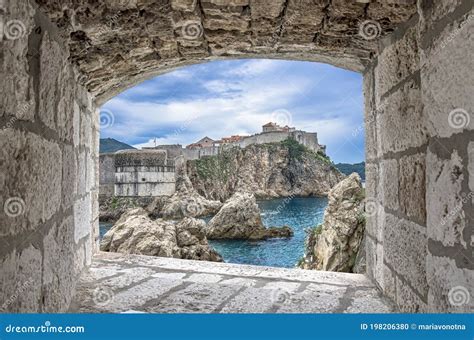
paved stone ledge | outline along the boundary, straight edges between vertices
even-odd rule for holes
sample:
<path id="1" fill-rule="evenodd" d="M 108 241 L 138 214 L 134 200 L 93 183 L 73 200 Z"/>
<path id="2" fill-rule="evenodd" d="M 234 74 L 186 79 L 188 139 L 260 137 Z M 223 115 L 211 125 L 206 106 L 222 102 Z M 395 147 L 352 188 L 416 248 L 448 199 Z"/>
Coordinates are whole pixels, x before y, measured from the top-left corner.
<path id="1" fill-rule="evenodd" d="M 386 313 L 395 311 L 393 306 L 364 275 L 267 267 L 175 259 L 101 252 L 94 257 L 92 265 L 82 276 L 78 285 L 77 292 L 69 311 L 83 313 L 118 313 L 133 312 L 156 313 L 352 313 Z"/>

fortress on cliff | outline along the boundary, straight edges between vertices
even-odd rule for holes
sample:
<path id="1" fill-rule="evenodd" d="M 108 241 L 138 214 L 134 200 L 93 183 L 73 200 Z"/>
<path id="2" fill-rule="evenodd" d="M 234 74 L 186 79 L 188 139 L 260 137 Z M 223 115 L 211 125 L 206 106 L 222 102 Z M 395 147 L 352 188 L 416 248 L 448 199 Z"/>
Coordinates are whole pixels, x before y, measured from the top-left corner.
<path id="1" fill-rule="evenodd" d="M 175 166 L 182 166 L 187 161 L 217 155 L 224 150 L 236 147 L 244 148 L 251 145 L 258 144 L 278 143 L 290 138 L 305 146 L 312 151 L 325 154 L 326 146 L 318 143 L 317 133 L 297 130 L 293 127 L 286 126 L 282 127 L 275 123 L 270 122 L 262 126 L 262 132 L 247 136 L 234 135 L 229 137 L 224 137 L 218 140 L 214 140 L 207 136 L 185 147 L 179 144 L 171 145 L 158 145 L 154 147 L 146 147 L 141 150 L 122 150 L 115 153 L 101 154 L 99 167 L 100 177 L 100 195 L 107 196 L 147 197 L 154 196 L 171 196 L 175 191 Z"/>

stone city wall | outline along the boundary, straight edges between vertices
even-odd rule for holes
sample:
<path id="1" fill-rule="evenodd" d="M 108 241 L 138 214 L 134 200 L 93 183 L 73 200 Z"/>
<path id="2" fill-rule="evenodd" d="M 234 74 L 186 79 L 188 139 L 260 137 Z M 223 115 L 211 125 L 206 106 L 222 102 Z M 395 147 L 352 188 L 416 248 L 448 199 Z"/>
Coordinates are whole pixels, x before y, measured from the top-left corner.
<path id="1" fill-rule="evenodd" d="M 1 57 L 0 98 L 0 204 L 0 271 L 1 275 L 0 296 L 0 311 L 5 312 L 55 312 L 66 311 L 74 293 L 77 280 L 84 267 L 90 265 L 92 255 L 97 248 L 98 234 L 98 173 L 99 127 L 98 114 L 87 91 L 80 84 L 80 76 L 69 62 L 68 48 L 59 35 L 56 27 L 37 8 L 33 1 L 4 0 L 0 2 L 0 21 L 15 25 L 18 30 L 2 31 L 0 42 Z"/>
<path id="2" fill-rule="evenodd" d="M 474 176 L 474 100 L 472 95 L 474 60 L 474 30 L 473 1 L 420 1 L 421 13 L 381 42 L 380 55 L 364 74 L 367 175 L 367 259 L 368 273 L 390 298 L 394 300 L 404 312 L 427 312 L 468 311 L 473 306 L 474 284 L 473 236 L 474 232 Z M 457 303 L 455 298 L 464 298 L 464 303 Z"/>

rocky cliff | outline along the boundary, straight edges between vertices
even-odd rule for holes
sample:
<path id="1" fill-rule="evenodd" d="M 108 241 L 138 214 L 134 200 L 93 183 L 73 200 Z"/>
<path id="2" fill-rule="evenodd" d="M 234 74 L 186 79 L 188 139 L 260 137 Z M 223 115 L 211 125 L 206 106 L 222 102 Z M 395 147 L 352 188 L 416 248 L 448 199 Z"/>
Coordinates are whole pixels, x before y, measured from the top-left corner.
<path id="1" fill-rule="evenodd" d="M 356 258 L 363 259 L 363 255 L 359 253 L 361 246 L 365 228 L 364 207 L 363 201 L 364 195 L 359 175 L 354 173 L 339 183 L 329 192 L 328 199 L 328 205 L 325 212 L 323 223 L 319 226 L 310 231 L 306 243 L 306 254 L 299 266 L 305 269 L 311 269 L 331 271 L 350 272 L 358 271 L 353 268 L 364 268 L 363 263 L 357 263 Z"/>
<path id="2" fill-rule="evenodd" d="M 289 139 L 282 142 L 248 146 L 244 149 L 234 148 L 227 150 L 217 156 L 213 156 L 187 162 L 187 172 L 194 188 L 202 195 L 209 199 L 225 201 L 234 193 L 238 191 L 252 192 L 259 198 L 302 196 L 327 195 L 330 189 L 344 177 L 334 166 L 327 156 L 312 151 L 295 141 Z"/>
<path id="3" fill-rule="evenodd" d="M 179 221 L 169 221 L 161 219 L 153 220 L 149 218 L 148 212 L 141 208 L 137 208 L 129 210 L 123 214 L 114 226 L 105 234 L 100 246 L 101 251 L 121 252 L 120 253 L 145 255 L 211 261 L 222 261 L 222 257 L 213 249 L 209 245 L 204 232 L 205 228 L 205 221 L 187 217 Z"/>

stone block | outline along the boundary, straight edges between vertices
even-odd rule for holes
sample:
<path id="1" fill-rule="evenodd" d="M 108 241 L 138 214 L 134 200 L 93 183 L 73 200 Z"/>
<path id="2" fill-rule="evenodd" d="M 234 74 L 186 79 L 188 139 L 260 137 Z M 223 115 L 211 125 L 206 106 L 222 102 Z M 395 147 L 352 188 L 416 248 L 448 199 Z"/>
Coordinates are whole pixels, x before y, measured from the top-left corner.
<path id="1" fill-rule="evenodd" d="M 75 223 L 74 240 L 77 245 L 79 240 L 91 233 L 92 223 L 91 225 L 92 219 L 92 205 L 90 195 L 88 195 L 83 198 L 78 200 L 74 204 L 74 225 Z"/>
<path id="2" fill-rule="evenodd" d="M 3 312 L 16 313 L 40 312 L 41 287 L 42 277 L 41 273 L 42 261 L 42 255 L 40 250 L 31 245 L 20 252 L 15 250 L 0 261 L 0 266 L 2 273 L 0 280 L 2 289 L 0 291 L 0 310 Z"/>
<path id="3" fill-rule="evenodd" d="M 375 240 L 374 239 L 370 237 L 366 237 L 366 260 L 367 276 L 375 281 L 379 284 L 376 280 L 375 274 L 376 260 L 376 248 L 377 244 Z"/>
<path id="4" fill-rule="evenodd" d="M 465 207 L 470 206 L 467 202 L 471 199 L 467 194 L 462 192 L 462 186 L 464 178 L 463 160 L 455 149 L 451 154 L 449 159 L 443 159 L 439 157 L 431 151 L 428 151 L 427 160 L 427 205 L 429 208 L 427 212 L 427 227 L 429 238 L 440 242 L 446 246 L 453 246 L 457 244 L 462 244 L 465 248 L 467 243 L 463 236 L 465 231 L 467 219 Z"/>
<path id="5" fill-rule="evenodd" d="M 399 308 L 401 313 L 424 313 L 428 312 L 427 303 L 421 299 L 421 297 L 414 292 L 413 289 L 397 277 L 396 280 L 397 297 L 396 302 Z"/>
<path id="6" fill-rule="evenodd" d="M 251 14 L 253 19 L 262 18 L 267 18 L 274 19 L 278 17 L 282 12 L 284 8 L 285 0 L 263 0 L 256 2 L 252 2 L 251 9 Z"/>
<path id="7" fill-rule="evenodd" d="M 474 271 L 471 264 L 471 269 L 465 268 L 458 268 L 455 260 L 442 256 L 438 257 L 428 253 L 427 262 L 427 270 L 429 286 L 428 301 L 429 311 L 435 313 L 444 313 L 448 312 L 455 313 L 472 313 L 474 310 Z"/>
<path id="8" fill-rule="evenodd" d="M 389 298 L 393 301 L 397 301 L 396 292 L 396 278 L 395 274 L 387 265 L 383 264 L 383 293 Z"/>
<path id="9" fill-rule="evenodd" d="M 419 3 L 421 4 L 420 8 L 422 9 L 421 13 L 425 26 L 424 31 L 428 31 L 433 29 L 433 25 L 444 17 L 452 13 L 462 4 L 463 0 L 441 0 L 435 1 L 427 0 L 423 0 Z"/>
<path id="10" fill-rule="evenodd" d="M 41 45 L 40 62 L 41 73 L 40 71 L 39 87 L 40 91 L 39 96 L 40 102 L 38 114 L 42 122 L 51 129 L 55 130 L 58 113 L 58 103 L 66 98 L 60 98 L 59 95 L 62 90 L 61 82 L 63 75 L 66 57 L 64 54 L 64 49 L 55 41 L 51 39 L 49 33 L 45 32 Z"/>
<path id="11" fill-rule="evenodd" d="M 415 26 L 408 29 L 405 34 L 401 39 L 386 47 L 378 57 L 378 64 L 375 70 L 375 89 L 377 104 L 379 107 L 381 97 L 387 93 L 391 89 L 412 74 L 418 70 L 420 66 L 419 61 L 418 26 Z"/>
<path id="12" fill-rule="evenodd" d="M 86 148 L 90 148 L 92 144 L 92 125 L 91 118 L 89 112 L 87 112 L 83 110 L 82 112 L 81 110 L 81 126 L 80 141 L 80 145 L 86 147 Z"/>
<path id="13" fill-rule="evenodd" d="M 63 161 L 62 166 L 62 197 L 61 202 L 64 210 L 72 206 L 76 192 L 77 169 L 76 156 L 75 152 L 72 146 L 68 145 L 63 145 L 62 156 Z"/>
<path id="14" fill-rule="evenodd" d="M 424 107 L 424 114 L 430 122 L 428 126 L 432 136 L 447 137 L 465 130 L 474 130 L 474 98 L 472 94 L 472 85 L 474 81 L 474 75 L 471 71 L 474 67 L 474 58 L 469 57 L 474 49 L 474 15 L 467 19 L 462 23 L 451 25 L 444 30 L 437 41 L 433 43 L 433 47 L 426 50 L 423 59 L 423 68 L 421 72 L 422 92 Z"/>
<path id="15" fill-rule="evenodd" d="M 384 260 L 392 268 L 412 286 L 422 296 L 426 296 L 428 288 L 426 278 L 427 237 L 425 228 L 408 221 L 400 219 L 388 213 L 386 215 L 386 226 L 384 234 Z"/>
<path id="16" fill-rule="evenodd" d="M 28 53 L 35 53 L 35 51 L 29 51 L 28 39 L 34 27 L 34 23 L 33 18 L 35 11 L 32 5 L 26 1 L 9 1 L 2 15 L 2 21 L 19 20 L 21 24 L 16 26 L 19 30 L 9 29 L 5 25 L 0 34 L 0 42 L 2 45 L 2 52 L 0 60 L 0 65 L 2 72 L 0 84 L 0 117 L 8 116 L 7 126 L 11 126 L 17 121 L 34 121 L 35 108 L 37 99 L 33 87 L 33 78 L 30 74 L 29 60 L 26 57 Z"/>
<path id="17" fill-rule="evenodd" d="M 0 210 L 0 218 L 2 222 L 1 234 L 16 234 L 26 230 L 35 230 L 40 222 L 48 221 L 59 209 L 61 202 L 61 187 L 62 155 L 59 146 L 55 143 L 44 139 L 36 134 L 8 129 L 2 129 L 0 133 L 0 157 L 3 161 L 0 165 L 0 173 L 5 174 L 4 184 L 1 194 L 3 209 Z"/>
<path id="18" fill-rule="evenodd" d="M 468 165 L 469 181 L 469 188 L 472 194 L 473 191 L 474 193 L 474 142 L 470 142 L 468 145 L 468 155 L 469 161 Z M 472 202 L 474 205 L 474 195 L 472 198 Z"/>
<path id="19" fill-rule="evenodd" d="M 379 189 L 380 193 L 379 196 L 381 200 L 383 206 L 393 211 L 397 211 L 399 207 L 399 202 L 398 198 L 399 188 L 398 179 L 399 181 L 398 170 L 398 161 L 393 159 L 391 160 L 382 160 L 380 164 L 380 180 Z"/>
<path id="20" fill-rule="evenodd" d="M 82 151 L 77 154 L 76 183 L 75 181 L 76 187 L 76 194 L 83 195 L 90 192 L 90 183 L 89 178 L 91 175 L 90 171 L 91 169 L 91 160 L 87 151 Z"/>
<path id="21" fill-rule="evenodd" d="M 73 73 L 70 67 L 64 67 L 62 74 L 58 77 L 59 99 L 57 106 L 57 130 L 60 137 L 63 140 L 70 143 L 73 141 L 74 129 L 73 117 L 74 113 L 74 82 Z"/>
<path id="22" fill-rule="evenodd" d="M 173 10 L 177 10 L 187 12 L 192 12 L 195 10 L 196 6 L 197 0 L 172 0 L 171 2 L 171 6 Z"/>
<path id="23" fill-rule="evenodd" d="M 78 147 L 80 143 L 81 125 L 81 110 L 79 104 L 75 101 L 74 100 L 73 109 L 73 119 L 72 117 L 73 123 L 73 143 L 75 147 Z"/>
<path id="24" fill-rule="evenodd" d="M 403 151 L 411 147 L 418 147 L 427 143 L 428 139 L 428 129 L 426 126 L 426 118 L 423 109 L 423 104 L 420 87 L 413 79 L 405 84 L 399 89 L 386 98 L 378 108 L 380 112 L 377 118 L 377 135 L 380 140 L 380 146 L 383 154 L 390 152 L 398 152 Z"/>
<path id="25" fill-rule="evenodd" d="M 414 221 L 422 225 L 426 225 L 426 202 L 425 197 L 426 193 L 425 172 L 426 171 L 425 160 L 426 156 L 423 154 L 415 154 L 417 155 L 406 156 L 402 157 L 399 162 L 399 202 L 401 212 Z"/>
<path id="26" fill-rule="evenodd" d="M 365 117 L 364 121 L 365 133 L 365 142 L 366 160 L 374 160 L 377 156 L 377 126 L 376 121 L 378 117 L 379 112 L 375 110 L 375 102 L 373 84 L 374 79 L 373 70 L 370 70 L 364 74 L 363 84 L 363 88 L 365 101 Z M 358 129 L 353 131 L 353 134 L 357 134 L 360 132 Z"/>
<path id="27" fill-rule="evenodd" d="M 366 163 L 366 184 L 365 189 L 367 198 L 374 198 L 374 200 L 377 196 L 377 187 L 379 180 L 378 168 L 378 164 L 376 163 Z"/>
<path id="28" fill-rule="evenodd" d="M 77 277 L 76 273 L 73 271 L 75 258 L 74 252 L 71 251 L 70 246 L 73 241 L 74 225 L 70 215 L 63 220 L 59 227 L 55 224 L 49 231 L 43 241 L 44 254 L 43 267 L 43 290 L 45 293 L 43 308 L 43 312 L 53 313 L 66 311 L 72 298 Z"/>

